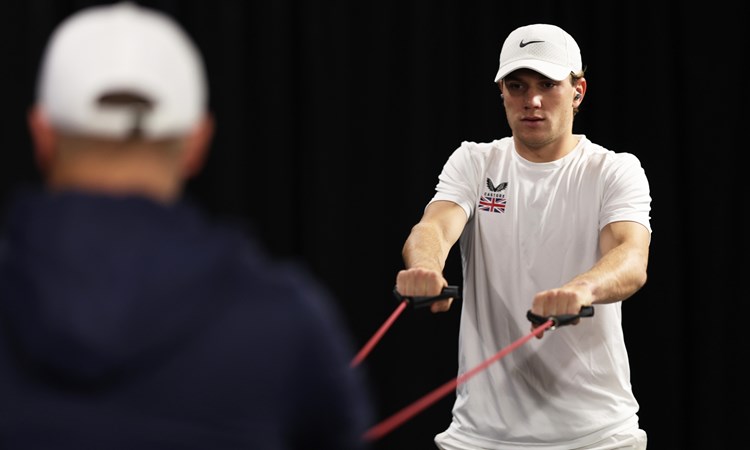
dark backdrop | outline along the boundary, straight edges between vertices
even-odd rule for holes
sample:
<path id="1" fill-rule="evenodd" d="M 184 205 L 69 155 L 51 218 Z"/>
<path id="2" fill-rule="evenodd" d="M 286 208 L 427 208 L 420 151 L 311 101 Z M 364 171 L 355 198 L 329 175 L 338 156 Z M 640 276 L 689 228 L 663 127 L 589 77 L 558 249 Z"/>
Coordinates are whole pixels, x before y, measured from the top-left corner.
<path id="1" fill-rule="evenodd" d="M 460 1 L 198 1 L 143 1 L 173 14 L 194 36 L 207 60 L 217 132 L 206 170 L 189 184 L 189 193 L 216 215 L 239 221 L 260 235 L 274 254 L 302 258 L 335 293 L 359 349 L 397 306 L 391 292 L 401 263 L 400 246 L 431 196 L 442 164 L 462 140 L 487 141 L 509 134 L 494 77 L 502 41 L 514 27 L 536 22 L 553 22 L 569 31 L 581 46 L 589 87 L 574 130 L 611 149 L 638 155 L 651 181 L 653 236 L 648 284 L 623 306 L 634 390 L 641 404 L 641 425 L 649 434 L 649 449 L 725 449 L 740 441 L 746 421 L 743 367 L 748 295 L 738 287 L 748 266 L 745 218 L 748 201 L 739 163 L 748 126 L 748 84 L 744 69 L 749 40 L 746 8 L 716 1 L 690 6 L 683 2 Z M 3 111 L 0 173 L 2 202 L 13 185 L 36 179 L 24 114 L 31 103 L 39 58 L 50 31 L 63 17 L 81 7 L 100 1 L 6 1 L 1 14 Z M 368 373 L 382 420 L 455 376 L 459 304 L 450 313 L 439 315 L 407 308 L 361 367 Z M 447 396 L 377 442 L 381 449 L 432 449 L 432 436 L 448 427 L 453 396 Z M 451 284 L 461 284 L 457 253 L 451 254 L 446 271 Z"/>

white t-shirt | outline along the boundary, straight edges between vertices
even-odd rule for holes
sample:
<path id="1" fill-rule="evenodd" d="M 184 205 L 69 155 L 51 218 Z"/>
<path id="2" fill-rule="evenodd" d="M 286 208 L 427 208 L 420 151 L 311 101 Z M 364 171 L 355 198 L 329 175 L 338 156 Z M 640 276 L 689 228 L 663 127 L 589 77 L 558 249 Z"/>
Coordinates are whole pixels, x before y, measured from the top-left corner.
<path id="1" fill-rule="evenodd" d="M 635 221 L 650 230 L 650 197 L 648 179 L 635 155 L 610 151 L 579 135 L 580 141 L 575 149 L 559 161 L 533 164 L 519 156 L 510 137 L 487 143 L 464 142 L 450 157 L 440 175 L 433 201 L 446 200 L 460 204 L 469 219 L 460 240 L 464 282 L 459 343 L 459 375 L 469 371 L 531 331 L 526 315 L 537 292 L 560 286 L 591 267 L 598 259 L 598 232 L 613 221 Z M 629 363 L 621 325 L 621 302 L 595 306 L 595 316 L 582 319 L 579 324 L 548 331 L 543 339 L 532 339 L 458 387 L 451 426 L 437 437 L 468 448 L 511 449 L 525 448 L 568 449 L 593 443 L 637 423 L 638 404 L 631 390 Z"/>

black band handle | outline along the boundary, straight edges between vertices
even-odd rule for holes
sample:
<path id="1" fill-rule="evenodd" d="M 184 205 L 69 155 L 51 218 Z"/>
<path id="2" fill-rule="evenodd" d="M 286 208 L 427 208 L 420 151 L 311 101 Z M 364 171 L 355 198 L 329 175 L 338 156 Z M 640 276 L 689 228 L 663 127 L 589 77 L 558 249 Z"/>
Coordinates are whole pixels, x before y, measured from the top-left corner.
<path id="1" fill-rule="evenodd" d="M 527 313 L 528 320 L 537 325 L 541 325 L 545 323 L 549 320 L 553 321 L 552 328 L 567 325 L 582 317 L 590 317 L 594 315 L 594 306 L 583 306 L 578 314 L 567 314 L 545 317 L 534 314 L 530 309 Z"/>
<path id="2" fill-rule="evenodd" d="M 403 296 L 398 292 L 396 287 L 394 287 L 393 292 L 394 295 L 399 302 L 405 300 L 412 305 L 415 309 L 425 307 L 431 305 L 434 301 L 451 298 L 456 299 L 461 299 L 460 287 L 456 286 L 447 286 L 442 289 L 441 293 L 435 296 L 431 296 L 409 297 Z"/>

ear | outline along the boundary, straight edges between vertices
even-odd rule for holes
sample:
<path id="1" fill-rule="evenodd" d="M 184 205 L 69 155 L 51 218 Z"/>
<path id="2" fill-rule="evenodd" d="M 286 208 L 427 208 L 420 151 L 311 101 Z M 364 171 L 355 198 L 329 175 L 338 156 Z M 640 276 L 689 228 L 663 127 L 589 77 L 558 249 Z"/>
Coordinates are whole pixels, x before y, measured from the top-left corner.
<path id="1" fill-rule="evenodd" d="M 502 79 L 496 82 L 500 93 L 501 104 L 502 102 L 503 106 L 505 105 L 504 100 L 505 102 L 504 89 L 504 80 Z"/>
<path id="2" fill-rule="evenodd" d="M 42 172 L 47 172 L 51 166 L 54 159 L 58 144 L 58 136 L 56 132 L 49 122 L 41 106 L 35 104 L 29 111 L 27 115 L 27 121 L 33 145 L 35 161 L 37 165 Z"/>
<path id="3" fill-rule="evenodd" d="M 215 127 L 213 115 L 207 113 L 202 120 L 195 126 L 190 134 L 185 139 L 184 150 L 182 154 L 182 174 L 185 179 L 193 177 L 202 170 L 209 149 L 212 141 Z"/>
<path id="4" fill-rule="evenodd" d="M 575 95 L 573 100 L 574 102 L 574 106 L 579 106 L 583 99 L 585 95 L 587 87 L 587 83 L 585 78 L 580 78 L 575 88 Z"/>

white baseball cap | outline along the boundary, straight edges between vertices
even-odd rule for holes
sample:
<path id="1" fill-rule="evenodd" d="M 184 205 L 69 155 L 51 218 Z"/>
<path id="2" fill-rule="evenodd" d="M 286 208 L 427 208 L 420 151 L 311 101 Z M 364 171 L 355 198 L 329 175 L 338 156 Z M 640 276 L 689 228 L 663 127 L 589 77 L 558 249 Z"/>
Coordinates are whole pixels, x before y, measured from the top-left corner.
<path id="1" fill-rule="evenodd" d="M 80 10 L 62 22 L 53 33 L 43 56 L 37 90 L 37 101 L 53 126 L 62 131 L 93 136 L 118 139 L 128 136 L 136 125 L 144 137 L 154 139 L 180 136 L 189 131 L 204 115 L 207 103 L 207 83 L 205 70 L 200 53 L 188 35 L 175 20 L 162 13 L 127 1 L 113 4 L 94 6 Z M 133 94 L 148 100 L 149 107 L 135 118 L 133 107 L 115 107 L 101 103 L 103 96 L 124 92 Z"/>
<path id="2" fill-rule="evenodd" d="M 495 82 L 499 81 L 512 71 L 523 68 L 531 69 L 542 74 L 552 80 L 562 81 L 572 73 L 579 73 L 583 69 L 579 46 L 569 33 L 556 26 L 547 24 L 534 24 L 516 28 L 506 39 L 501 50 L 499 69 L 495 78 Z"/>

